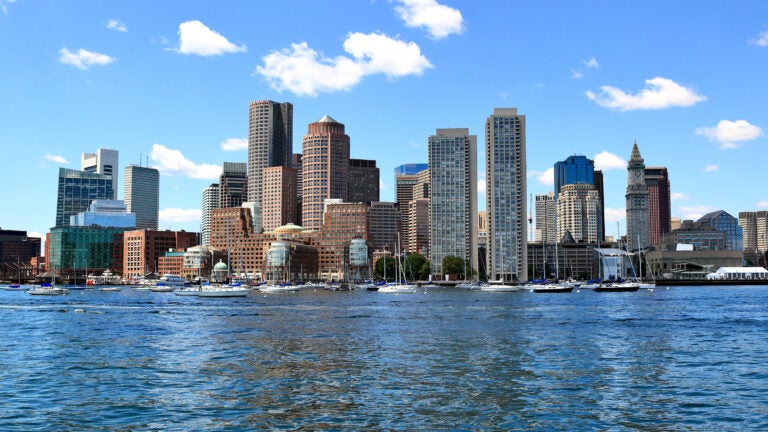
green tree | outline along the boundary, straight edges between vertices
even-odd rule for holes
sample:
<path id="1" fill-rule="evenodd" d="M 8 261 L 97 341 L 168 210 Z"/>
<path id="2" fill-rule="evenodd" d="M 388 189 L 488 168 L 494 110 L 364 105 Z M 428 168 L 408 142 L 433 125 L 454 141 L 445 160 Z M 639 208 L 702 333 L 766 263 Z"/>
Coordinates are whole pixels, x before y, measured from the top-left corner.
<path id="1" fill-rule="evenodd" d="M 409 254 L 405 261 L 405 269 L 406 275 L 409 280 L 427 280 L 429 275 L 429 263 L 426 257 L 420 254 L 416 253 L 414 254 Z M 426 266 L 426 272 L 424 272 L 425 264 Z"/>
<path id="2" fill-rule="evenodd" d="M 449 256 L 444 257 L 442 264 L 442 271 L 443 275 L 454 275 L 458 277 L 463 277 L 465 270 L 465 264 L 463 259 L 458 257 L 449 255 Z"/>
<path id="3" fill-rule="evenodd" d="M 394 258 L 390 257 L 383 257 L 376 261 L 374 268 L 374 277 L 378 279 L 384 279 L 384 267 L 386 264 L 386 276 L 387 280 L 394 280 L 396 276 L 396 262 Z"/>

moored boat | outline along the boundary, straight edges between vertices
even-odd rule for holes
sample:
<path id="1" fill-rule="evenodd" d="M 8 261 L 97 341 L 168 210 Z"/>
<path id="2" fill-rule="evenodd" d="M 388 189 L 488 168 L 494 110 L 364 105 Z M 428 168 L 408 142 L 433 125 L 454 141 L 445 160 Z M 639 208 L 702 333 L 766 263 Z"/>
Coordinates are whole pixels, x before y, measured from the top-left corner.
<path id="1" fill-rule="evenodd" d="M 28 294 L 33 295 L 53 296 L 60 295 L 65 295 L 70 293 L 69 289 L 55 286 L 49 284 L 45 284 L 40 286 L 34 287 L 28 290 Z"/>

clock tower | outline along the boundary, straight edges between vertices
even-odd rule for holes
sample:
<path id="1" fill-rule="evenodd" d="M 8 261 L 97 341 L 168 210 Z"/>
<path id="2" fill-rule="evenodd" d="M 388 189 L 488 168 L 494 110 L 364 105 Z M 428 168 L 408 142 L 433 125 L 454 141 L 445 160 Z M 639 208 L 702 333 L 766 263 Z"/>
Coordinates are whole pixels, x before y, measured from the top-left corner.
<path id="1" fill-rule="evenodd" d="M 626 195 L 626 199 L 627 251 L 634 251 L 640 248 L 647 248 L 649 245 L 649 212 L 648 201 L 649 195 L 648 188 L 645 181 L 645 167 L 644 160 L 641 155 L 636 142 L 635 141 L 628 164 L 628 173 Z"/>

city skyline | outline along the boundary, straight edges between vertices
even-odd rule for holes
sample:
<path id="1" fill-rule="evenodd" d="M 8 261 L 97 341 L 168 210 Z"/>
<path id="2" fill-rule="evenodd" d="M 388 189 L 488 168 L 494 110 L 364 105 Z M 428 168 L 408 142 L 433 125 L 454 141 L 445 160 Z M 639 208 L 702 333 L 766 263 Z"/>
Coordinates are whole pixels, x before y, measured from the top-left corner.
<path id="1" fill-rule="evenodd" d="M 55 224 L 58 168 L 78 169 L 81 154 L 101 148 L 118 150 L 121 161 L 117 173 L 132 163 L 157 168 L 160 173 L 160 229 L 200 230 L 202 190 L 219 179 L 223 162 L 247 162 L 248 105 L 255 100 L 273 100 L 294 105 L 293 153 L 300 153 L 299 143 L 309 124 L 327 114 L 346 126 L 352 158 L 375 160 L 381 172 L 381 201 L 395 201 L 394 167 L 427 161 L 427 138 L 438 128 L 466 127 L 472 135 L 482 135 L 484 120 L 495 107 L 515 107 L 527 117 L 527 190 L 534 195 L 553 190 L 552 165 L 576 153 L 593 160 L 604 176 L 607 235 L 612 235 L 616 220 L 625 228 L 626 165 L 636 140 L 647 165 L 667 167 L 672 198 L 671 216 L 688 219 L 721 209 L 731 214 L 768 208 L 768 197 L 748 185 L 759 185 L 766 118 L 760 102 L 766 95 L 760 78 L 768 62 L 768 4 L 744 1 L 738 7 L 714 2 L 695 8 L 669 3 L 573 5 L 567 2 L 524 4 L 410 1 L 355 3 L 331 11 L 316 3 L 255 5 L 236 1 L 211 9 L 207 2 L 159 5 L 111 3 L 98 6 L 0 1 L 0 51 L 4 55 L 0 108 L 0 140 L 16 163 L 5 168 L 2 179 L 15 186 L 3 188 L 0 198 L 18 211 L 6 212 L 0 222 L 2 228 L 24 230 L 41 237 Z M 478 203 L 483 211 L 485 200 L 484 139 L 478 142 Z M 508 24 L 512 16 L 525 16 L 514 27 Z M 124 199 L 122 181 L 115 198 Z M 255 18 L 265 28 L 253 31 Z"/>

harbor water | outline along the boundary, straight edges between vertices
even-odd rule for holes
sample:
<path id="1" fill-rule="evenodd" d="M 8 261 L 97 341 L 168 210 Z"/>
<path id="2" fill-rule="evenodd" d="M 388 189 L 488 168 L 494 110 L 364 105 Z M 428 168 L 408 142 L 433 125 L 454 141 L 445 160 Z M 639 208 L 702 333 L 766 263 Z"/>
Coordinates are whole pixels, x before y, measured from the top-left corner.
<path id="1" fill-rule="evenodd" d="M 0 291 L 0 431 L 65 430 L 379 430 L 768 430 L 768 286 L 678 287 L 623 293 L 601 293 L 585 290 L 562 294 L 433 289 L 415 294 L 308 291 L 264 295 L 256 292 L 245 298 L 206 299 L 124 289 L 119 292 L 84 290 L 57 297 L 35 297 L 23 292 Z"/>

